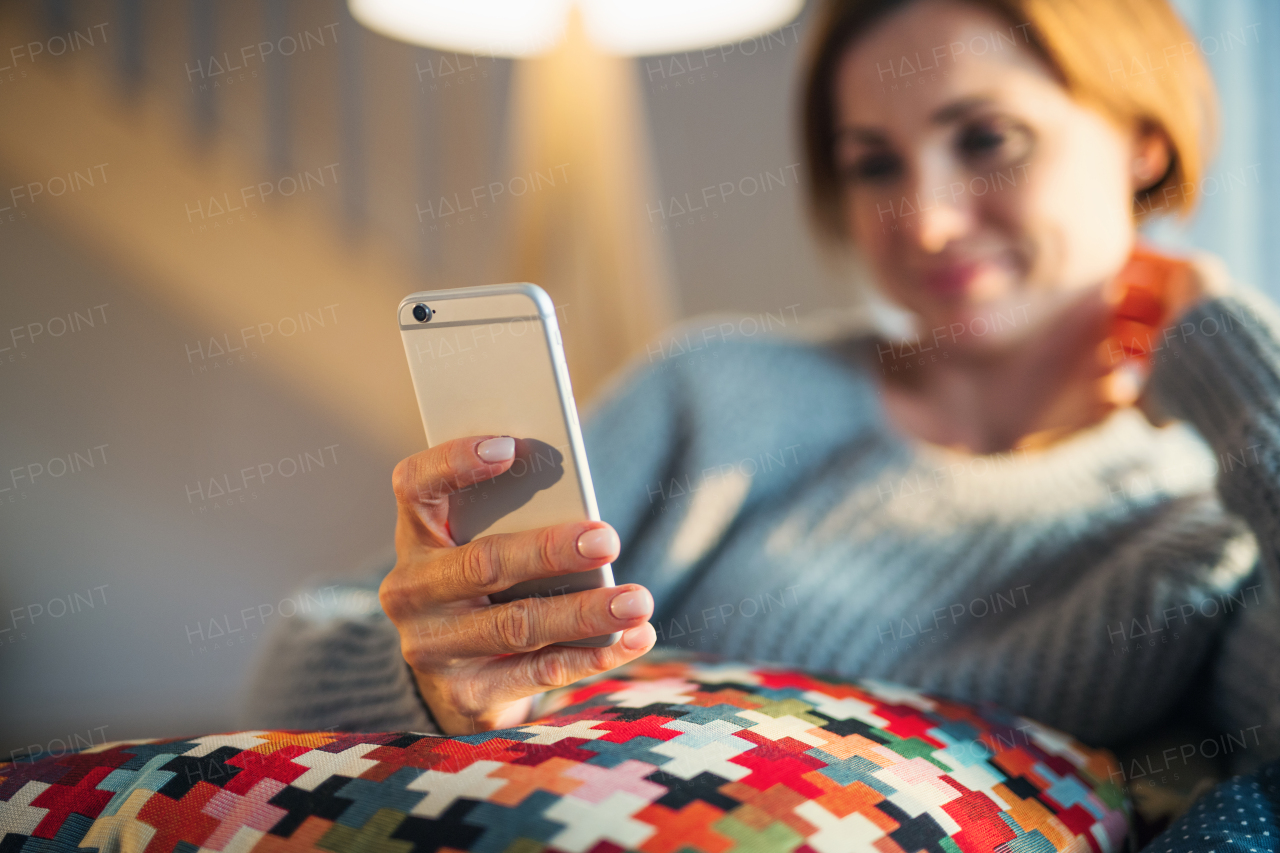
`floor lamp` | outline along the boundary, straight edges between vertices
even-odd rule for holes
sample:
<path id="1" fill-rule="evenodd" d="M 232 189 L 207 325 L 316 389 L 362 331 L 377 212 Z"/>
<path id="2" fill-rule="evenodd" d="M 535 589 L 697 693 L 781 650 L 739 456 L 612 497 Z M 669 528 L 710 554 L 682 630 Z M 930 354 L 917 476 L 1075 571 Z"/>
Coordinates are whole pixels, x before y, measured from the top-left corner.
<path id="1" fill-rule="evenodd" d="M 631 57 L 699 50 L 758 35 L 782 26 L 797 15 L 804 0 L 467 0 L 348 0 L 353 16 L 365 26 L 389 37 L 442 50 L 518 58 L 512 86 L 511 145 L 514 174 L 525 174 L 552 164 L 570 163 L 563 191 L 522 195 L 514 212 L 510 278 L 540 283 L 562 306 L 567 354 L 579 399 L 588 399 L 608 373 L 652 339 L 680 314 L 665 235 L 654 231 L 646 213 L 658 199 L 638 74 Z"/>

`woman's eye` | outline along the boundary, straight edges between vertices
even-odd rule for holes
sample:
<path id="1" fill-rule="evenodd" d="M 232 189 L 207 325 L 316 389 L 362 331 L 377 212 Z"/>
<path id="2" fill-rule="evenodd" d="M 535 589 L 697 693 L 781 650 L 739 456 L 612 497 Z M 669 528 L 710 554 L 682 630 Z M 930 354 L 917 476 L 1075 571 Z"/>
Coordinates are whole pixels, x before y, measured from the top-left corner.
<path id="1" fill-rule="evenodd" d="M 846 182 L 855 183 L 878 183 L 885 182 L 895 179 L 901 172 L 901 162 L 895 155 L 884 153 L 863 155 L 842 169 L 842 175 Z"/>
<path id="2" fill-rule="evenodd" d="M 981 154 L 996 150 L 1006 141 L 1005 135 L 998 130 L 991 128 L 980 128 L 967 129 L 962 135 L 960 142 L 961 148 L 967 153 L 976 153 Z"/>
<path id="3" fill-rule="evenodd" d="M 972 162 L 1000 165 L 1015 162 L 1025 157 L 1030 151 L 1031 135 L 1027 130 L 1011 122 L 999 121 L 988 121 L 965 126 L 957 138 L 957 146 L 962 157 Z"/>

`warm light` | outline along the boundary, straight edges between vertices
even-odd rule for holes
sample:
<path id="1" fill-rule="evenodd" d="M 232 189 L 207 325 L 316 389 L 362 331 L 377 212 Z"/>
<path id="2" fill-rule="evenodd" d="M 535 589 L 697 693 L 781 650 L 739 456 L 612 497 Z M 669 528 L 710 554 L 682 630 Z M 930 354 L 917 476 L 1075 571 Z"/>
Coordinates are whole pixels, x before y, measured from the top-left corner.
<path id="1" fill-rule="evenodd" d="M 349 8 L 354 18 L 368 28 L 392 38 L 442 50 L 488 55 L 525 56 L 545 52 L 560 41 L 572 0 L 427 0 L 349 0 Z"/>
<path id="2" fill-rule="evenodd" d="M 779 28 L 799 14 L 804 0 L 642 0 L 581 0 L 584 26 L 589 38 L 603 50 L 614 54 L 633 55 L 664 54 L 714 46 L 753 37 Z"/>
<path id="3" fill-rule="evenodd" d="M 527 56 L 547 52 L 561 40 L 573 0 L 359 0 L 348 0 L 352 15 L 362 24 L 389 37 L 442 50 L 488 55 Z M 626 56 L 672 53 L 718 45 L 753 37 L 780 27 L 799 14 L 804 0 L 577 0 L 586 36 L 602 51 Z"/>

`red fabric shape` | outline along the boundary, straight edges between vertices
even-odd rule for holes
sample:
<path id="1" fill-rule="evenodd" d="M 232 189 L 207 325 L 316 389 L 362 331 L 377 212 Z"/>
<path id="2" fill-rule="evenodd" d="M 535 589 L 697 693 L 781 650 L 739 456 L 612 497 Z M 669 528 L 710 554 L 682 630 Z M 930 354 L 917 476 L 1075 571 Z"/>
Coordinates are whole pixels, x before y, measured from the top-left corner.
<path id="1" fill-rule="evenodd" d="M 36 797 L 30 805 L 50 810 L 33 831 L 33 836 L 48 839 L 53 839 L 68 816 L 74 812 L 95 819 L 113 796 L 112 792 L 95 790 L 98 783 L 112 772 L 112 768 L 106 766 L 90 767 L 74 785 L 60 783 L 54 784 Z"/>

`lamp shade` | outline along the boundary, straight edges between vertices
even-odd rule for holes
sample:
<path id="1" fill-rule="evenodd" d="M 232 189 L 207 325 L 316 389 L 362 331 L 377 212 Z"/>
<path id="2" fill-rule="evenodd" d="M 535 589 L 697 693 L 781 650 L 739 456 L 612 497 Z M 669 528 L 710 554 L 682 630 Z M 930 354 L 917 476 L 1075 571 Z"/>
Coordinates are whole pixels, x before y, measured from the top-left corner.
<path id="1" fill-rule="evenodd" d="M 804 0 L 581 0 L 348 0 L 353 17 L 367 27 L 389 37 L 437 49 L 487 55 L 520 57 L 546 53 L 562 39 L 571 9 L 577 5 L 585 34 L 597 49 L 609 53 L 628 56 L 672 53 L 709 47 L 760 35 L 783 26 L 800 12 Z"/>

